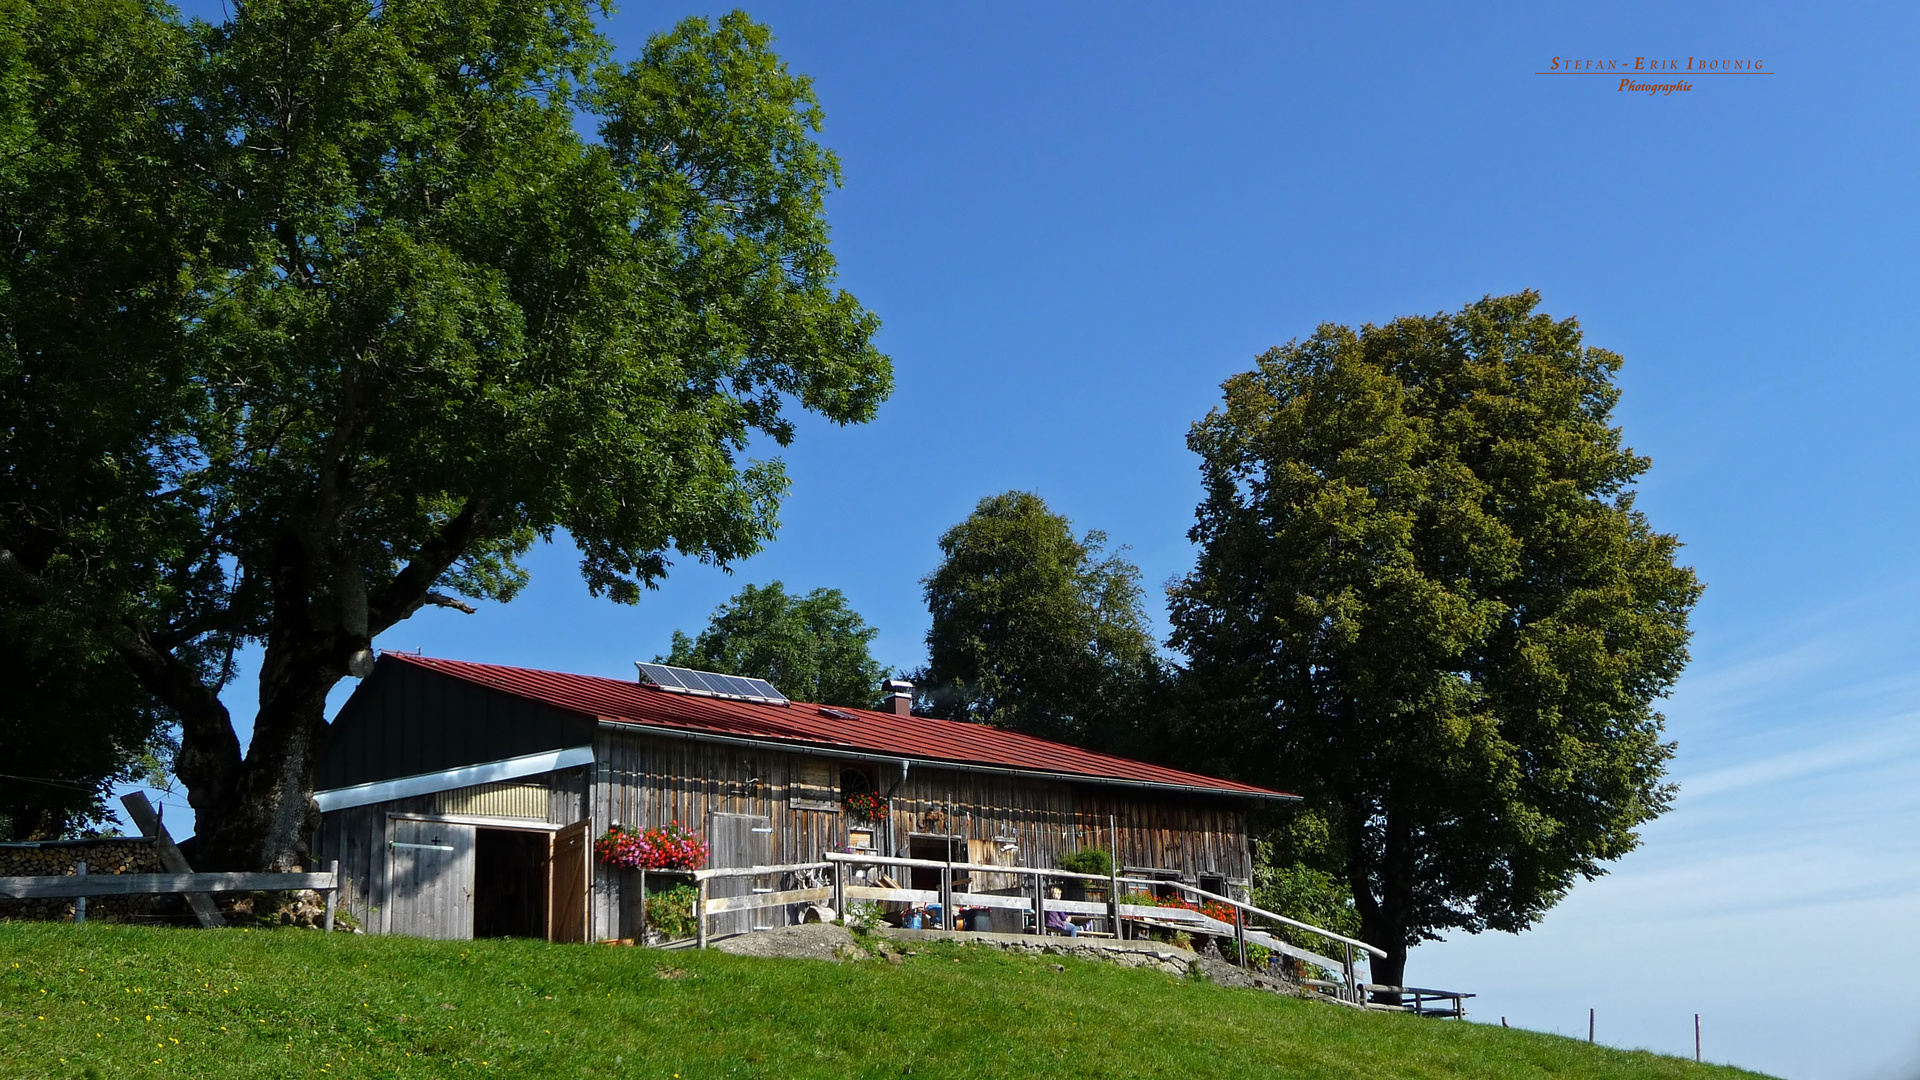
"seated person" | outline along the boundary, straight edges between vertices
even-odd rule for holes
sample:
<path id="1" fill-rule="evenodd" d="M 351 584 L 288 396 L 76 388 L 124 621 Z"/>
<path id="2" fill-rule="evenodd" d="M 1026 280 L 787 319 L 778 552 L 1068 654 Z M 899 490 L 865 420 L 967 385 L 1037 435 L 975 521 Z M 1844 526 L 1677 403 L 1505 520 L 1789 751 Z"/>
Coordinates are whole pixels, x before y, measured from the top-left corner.
<path id="1" fill-rule="evenodd" d="M 1066 912 L 1058 910 L 1049 910 L 1046 915 L 1045 925 L 1046 929 L 1058 932 L 1070 937 L 1077 936 L 1081 927 L 1071 919 Z M 1057 886 L 1051 886 L 1048 891 L 1050 900 L 1062 900 L 1062 890 Z"/>

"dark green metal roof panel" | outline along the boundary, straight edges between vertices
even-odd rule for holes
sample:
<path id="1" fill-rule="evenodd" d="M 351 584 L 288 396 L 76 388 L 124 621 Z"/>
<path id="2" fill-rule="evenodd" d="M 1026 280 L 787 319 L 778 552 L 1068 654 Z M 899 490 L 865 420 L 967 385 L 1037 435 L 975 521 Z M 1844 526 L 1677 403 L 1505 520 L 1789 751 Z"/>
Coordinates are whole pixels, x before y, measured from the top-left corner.
<path id="1" fill-rule="evenodd" d="M 591 744 L 597 719 L 507 694 L 411 664 L 403 664 L 383 657 L 344 705 L 329 728 L 315 778 L 317 791 L 444 771 L 449 769 Z"/>

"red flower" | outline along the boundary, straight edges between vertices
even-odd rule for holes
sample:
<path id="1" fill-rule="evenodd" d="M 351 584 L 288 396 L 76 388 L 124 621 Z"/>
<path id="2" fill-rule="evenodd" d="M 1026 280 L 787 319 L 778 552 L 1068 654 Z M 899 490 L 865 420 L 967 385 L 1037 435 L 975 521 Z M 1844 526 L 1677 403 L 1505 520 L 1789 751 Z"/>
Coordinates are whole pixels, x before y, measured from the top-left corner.
<path id="1" fill-rule="evenodd" d="M 626 828 L 610 829 L 595 842 L 596 855 L 605 864 L 632 869 L 689 870 L 702 868 L 709 855 L 709 848 L 696 834 L 681 828 L 676 821 L 665 828 L 653 828 L 638 832 Z"/>
<path id="2" fill-rule="evenodd" d="M 850 793 L 844 797 L 842 803 L 843 810 L 851 816 L 865 822 L 873 822 L 883 817 L 887 810 L 887 800 L 875 793 L 868 791 Z"/>

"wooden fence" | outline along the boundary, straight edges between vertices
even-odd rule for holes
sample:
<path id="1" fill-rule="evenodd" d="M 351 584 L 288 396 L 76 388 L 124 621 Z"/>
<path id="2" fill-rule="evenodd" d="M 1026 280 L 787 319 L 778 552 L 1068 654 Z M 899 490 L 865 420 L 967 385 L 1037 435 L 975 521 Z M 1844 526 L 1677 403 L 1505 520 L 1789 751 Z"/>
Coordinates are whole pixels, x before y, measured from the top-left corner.
<path id="1" fill-rule="evenodd" d="M 1116 935 L 1125 936 L 1131 928 L 1159 927 L 1233 939 L 1244 966 L 1249 944 L 1341 974 L 1342 981 L 1308 980 L 1308 984 L 1343 1002 L 1363 1006 L 1366 993 L 1393 989 L 1360 983 L 1354 974 L 1358 954 L 1385 956 L 1384 949 L 1275 913 L 1243 901 L 1175 881 L 1131 877 L 1115 872 L 1104 876 L 1051 869 L 918 859 L 870 854 L 827 853 L 822 861 L 699 870 L 692 873 L 699 891 L 696 903 L 697 946 L 704 949 L 709 941 L 709 919 L 720 914 L 831 900 L 833 911 L 845 915 L 848 903 L 861 901 L 940 905 L 942 928 L 951 927 L 960 908 L 1013 910 L 1031 914 L 1031 933 L 1045 934 L 1049 913 L 1106 919 Z M 1224 905 L 1234 910 L 1231 923 L 1187 908 L 1125 903 L 1121 886 L 1178 889 L 1187 896 Z M 747 895 L 711 897 L 708 883 L 718 878 L 831 875 L 831 884 L 759 889 Z M 941 873 L 937 890 L 857 883 L 864 879 L 852 876 L 856 867 L 927 868 Z M 993 892 L 955 891 L 954 874 L 994 874 L 1021 882 L 1015 888 Z M 1049 883 L 1070 881 L 1106 886 L 1106 901 L 1054 899 L 1047 896 Z M 1304 949 L 1269 931 L 1285 928 L 1321 937 L 1340 958 Z M 1421 989 L 1420 998 L 1453 998 L 1459 1015 L 1459 999 L 1468 996 Z M 1271 924 L 1264 929 L 1252 924 L 1257 919 Z"/>
<path id="2" fill-rule="evenodd" d="M 206 896 L 213 893 L 312 890 L 322 894 L 325 906 L 324 923 L 326 931 L 333 930 L 339 884 L 337 860 L 326 873 L 213 873 L 88 875 L 85 861 L 79 861 L 74 875 L 0 877 L 0 899 L 75 899 L 74 923 L 84 923 L 87 897 L 138 895 L 171 895 Z"/>

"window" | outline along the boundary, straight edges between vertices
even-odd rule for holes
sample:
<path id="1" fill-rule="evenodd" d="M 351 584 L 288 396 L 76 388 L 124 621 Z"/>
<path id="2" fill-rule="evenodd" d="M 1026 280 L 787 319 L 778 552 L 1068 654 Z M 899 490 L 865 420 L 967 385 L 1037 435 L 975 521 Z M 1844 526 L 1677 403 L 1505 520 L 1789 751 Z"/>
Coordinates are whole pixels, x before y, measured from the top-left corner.
<path id="1" fill-rule="evenodd" d="M 792 767 L 789 788 L 789 804 L 796 809 L 835 811 L 839 810 L 839 801 L 834 790 L 832 763 L 824 759 L 794 758 Z"/>

